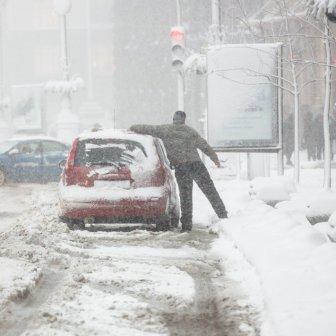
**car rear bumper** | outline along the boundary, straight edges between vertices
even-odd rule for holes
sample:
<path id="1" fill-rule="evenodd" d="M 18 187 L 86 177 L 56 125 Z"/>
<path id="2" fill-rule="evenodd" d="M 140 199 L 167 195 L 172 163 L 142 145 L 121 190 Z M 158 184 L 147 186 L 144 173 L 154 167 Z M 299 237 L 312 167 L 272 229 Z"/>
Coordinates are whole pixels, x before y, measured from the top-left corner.
<path id="1" fill-rule="evenodd" d="M 127 221 L 148 220 L 156 218 L 166 213 L 169 201 L 169 197 L 167 189 L 163 187 L 147 188 L 139 188 L 132 190 L 128 190 L 120 192 L 120 190 L 105 190 L 103 193 L 99 191 L 94 192 L 88 188 L 74 186 L 68 187 L 61 186 L 59 195 L 60 197 L 60 217 L 68 219 L 81 219 L 90 218 L 100 219 L 99 222 L 111 222 L 115 220 Z"/>

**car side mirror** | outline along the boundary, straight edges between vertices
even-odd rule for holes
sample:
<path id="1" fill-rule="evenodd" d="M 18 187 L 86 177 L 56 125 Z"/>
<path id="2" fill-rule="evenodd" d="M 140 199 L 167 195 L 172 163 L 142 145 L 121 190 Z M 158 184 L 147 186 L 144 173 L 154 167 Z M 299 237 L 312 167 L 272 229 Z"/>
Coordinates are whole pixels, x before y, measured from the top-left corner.
<path id="1" fill-rule="evenodd" d="M 59 162 L 59 167 L 62 171 L 65 167 L 66 165 L 66 160 L 63 160 Z"/>
<path id="2" fill-rule="evenodd" d="M 13 149 L 8 152 L 8 153 L 10 156 L 14 155 L 19 154 L 19 150 L 17 148 L 13 148 Z"/>

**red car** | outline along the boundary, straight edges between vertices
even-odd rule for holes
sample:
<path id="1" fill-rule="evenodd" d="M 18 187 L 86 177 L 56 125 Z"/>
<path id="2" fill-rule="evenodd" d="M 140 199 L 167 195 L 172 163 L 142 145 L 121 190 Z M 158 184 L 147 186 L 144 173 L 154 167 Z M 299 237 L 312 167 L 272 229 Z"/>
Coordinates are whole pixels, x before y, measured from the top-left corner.
<path id="1" fill-rule="evenodd" d="M 179 198 L 175 177 L 171 170 L 163 144 L 159 139 L 144 135 L 139 135 L 127 131 L 105 130 L 103 131 L 85 133 L 74 141 L 62 173 L 59 191 L 61 213 L 59 218 L 68 224 L 71 229 L 85 229 L 85 224 L 104 223 L 154 223 L 158 229 L 162 230 L 178 226 L 180 214 Z"/>

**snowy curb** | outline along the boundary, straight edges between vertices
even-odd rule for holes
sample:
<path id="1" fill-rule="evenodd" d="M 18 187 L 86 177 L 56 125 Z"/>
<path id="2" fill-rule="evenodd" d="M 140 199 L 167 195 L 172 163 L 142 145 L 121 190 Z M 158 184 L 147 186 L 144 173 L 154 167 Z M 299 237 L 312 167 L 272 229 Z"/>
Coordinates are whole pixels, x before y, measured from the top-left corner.
<path id="1" fill-rule="evenodd" d="M 215 241 L 212 246 L 211 255 L 219 259 L 221 263 L 221 269 L 225 272 L 226 278 L 232 281 L 233 285 L 226 284 L 227 289 L 230 286 L 229 291 L 235 290 L 235 284 L 238 284 L 240 299 L 238 302 L 242 309 L 247 309 L 244 307 L 252 307 L 253 317 L 253 323 L 260 331 L 260 336 L 273 336 L 274 334 L 271 320 L 265 309 L 264 295 L 262 291 L 262 286 L 260 282 L 260 279 L 254 267 L 246 258 L 228 235 L 223 230 L 220 234 L 220 238 Z M 244 328 L 245 323 L 240 326 Z M 227 307 L 223 307 L 224 310 Z"/>
<path id="2" fill-rule="evenodd" d="M 309 336 L 333 336 L 336 332 L 336 322 L 333 317 L 336 310 L 336 245 L 330 242 L 325 235 L 317 230 L 308 223 L 283 212 L 253 200 L 249 205 L 236 216 L 220 222 L 212 229 L 219 234 L 223 255 L 228 261 L 233 257 L 233 253 L 224 249 L 226 237 L 229 237 L 242 255 L 253 267 L 260 280 L 261 289 L 258 293 L 263 293 L 266 311 L 263 317 L 261 335 L 270 335 L 270 331 L 265 328 L 273 324 L 275 333 L 284 336 L 302 335 Z M 247 275 L 245 267 L 234 272 L 248 288 L 253 288 L 250 292 L 252 301 L 257 301 L 253 297 L 254 292 L 252 282 L 257 287 L 252 275 Z"/>

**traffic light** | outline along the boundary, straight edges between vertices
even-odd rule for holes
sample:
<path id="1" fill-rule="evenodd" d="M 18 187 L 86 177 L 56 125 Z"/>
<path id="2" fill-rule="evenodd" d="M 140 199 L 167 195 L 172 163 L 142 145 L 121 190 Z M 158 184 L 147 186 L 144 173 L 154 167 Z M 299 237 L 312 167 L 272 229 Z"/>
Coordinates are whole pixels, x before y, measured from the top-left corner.
<path id="1" fill-rule="evenodd" d="M 170 36 L 171 38 L 172 62 L 172 65 L 173 69 L 177 71 L 182 69 L 183 67 L 186 56 L 185 49 L 186 45 L 185 40 L 185 29 L 181 26 L 178 26 L 171 28 Z"/>

